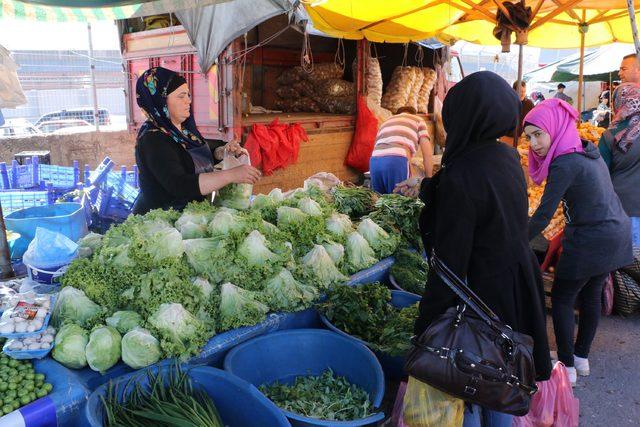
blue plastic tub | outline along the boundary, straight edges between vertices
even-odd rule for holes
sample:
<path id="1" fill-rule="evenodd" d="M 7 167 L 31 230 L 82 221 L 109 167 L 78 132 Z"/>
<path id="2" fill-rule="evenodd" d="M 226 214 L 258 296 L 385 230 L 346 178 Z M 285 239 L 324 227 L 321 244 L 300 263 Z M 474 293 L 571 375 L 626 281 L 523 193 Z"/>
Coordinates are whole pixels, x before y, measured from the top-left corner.
<path id="1" fill-rule="evenodd" d="M 22 257 L 32 239 L 34 238 L 37 226 L 56 232 L 63 234 L 75 242 L 88 233 L 87 222 L 83 206 L 78 203 L 58 203 L 52 205 L 28 208 L 17 211 L 10 214 L 5 217 L 5 223 L 7 228 L 22 235 L 15 243 L 13 257 Z"/>
<path id="2" fill-rule="evenodd" d="M 405 356 L 394 356 L 376 351 L 374 351 L 381 365 L 386 376 L 390 378 L 397 379 L 405 377 L 404 369 Z M 417 295 L 404 291 L 396 290 L 391 290 L 392 298 L 390 304 L 398 308 L 402 308 L 407 307 L 420 301 L 421 297 Z M 334 325 L 322 314 L 320 314 L 321 322 L 329 329 L 343 336 L 369 347 L 370 344 L 341 330 Z"/>
<path id="3" fill-rule="evenodd" d="M 256 386 L 277 382 L 292 383 L 298 376 L 319 375 L 330 367 L 336 375 L 347 377 L 348 381 L 362 388 L 369 393 L 370 399 L 374 407 L 380 407 L 384 394 L 384 376 L 380 365 L 374 355 L 366 346 L 327 330 L 313 329 L 296 329 L 265 335 L 239 345 L 230 351 L 224 360 L 224 369 Z M 374 425 L 384 419 L 384 413 L 380 412 L 363 419 L 348 421 L 326 421 L 302 416 L 288 411 L 282 410 L 293 426 L 359 426 Z"/>
<path id="4" fill-rule="evenodd" d="M 289 422 L 279 409 L 252 385 L 224 371 L 215 368 L 201 367 L 186 368 L 194 384 L 202 387 L 213 400 L 225 426 L 236 427 L 268 427 L 290 426 Z M 100 397 L 105 395 L 109 384 L 104 384 L 92 393 L 85 407 L 84 414 L 90 426 L 97 427 L 102 427 L 103 407 Z M 112 384 L 119 386 L 122 400 L 132 389 L 135 381 L 148 386 L 146 369 L 117 378 Z M 165 366 L 158 368 L 152 368 L 153 372 L 164 371 L 173 367 Z"/>

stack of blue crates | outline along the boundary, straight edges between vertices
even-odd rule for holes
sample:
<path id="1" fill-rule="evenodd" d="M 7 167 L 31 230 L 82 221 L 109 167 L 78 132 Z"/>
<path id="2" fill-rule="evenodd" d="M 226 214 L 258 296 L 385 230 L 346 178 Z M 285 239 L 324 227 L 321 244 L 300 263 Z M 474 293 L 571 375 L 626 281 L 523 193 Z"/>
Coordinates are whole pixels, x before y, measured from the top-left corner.
<path id="1" fill-rule="evenodd" d="M 111 159 L 105 158 L 95 170 L 91 171 L 87 164 L 81 173 L 78 161 L 74 161 L 72 167 L 41 164 L 35 155 L 32 159 L 27 159 L 24 165 L 20 165 L 14 160 L 9 168 L 6 163 L 0 163 L 0 202 L 5 215 L 20 209 L 51 204 L 64 195 L 79 189 L 86 197 L 77 197 L 90 205 L 87 212 L 93 211 L 98 218 L 114 221 L 122 221 L 130 214 L 139 193 L 138 184 L 138 170 L 136 165 L 130 172 L 123 165 L 119 173 L 113 171 L 115 165 Z"/>

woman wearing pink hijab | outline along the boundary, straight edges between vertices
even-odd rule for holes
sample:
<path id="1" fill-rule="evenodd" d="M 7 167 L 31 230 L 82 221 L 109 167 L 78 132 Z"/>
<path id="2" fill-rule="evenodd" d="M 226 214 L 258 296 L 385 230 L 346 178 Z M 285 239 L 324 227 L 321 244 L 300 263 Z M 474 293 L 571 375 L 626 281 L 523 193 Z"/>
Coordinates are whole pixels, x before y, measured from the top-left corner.
<path id="1" fill-rule="evenodd" d="M 630 222 L 613 188 L 607 167 L 594 144 L 581 141 L 576 128 L 578 114 L 567 102 L 552 98 L 541 103 L 525 116 L 524 131 L 530 142 L 529 159 L 529 174 L 536 185 L 547 181 L 540 205 L 529 222 L 529 238 L 533 239 L 548 225 L 559 203 L 563 204 L 566 223 L 562 242 L 563 250 L 557 265 L 552 293 L 552 313 L 558 351 L 558 359 L 567 366 L 571 381 L 575 384 L 578 374 L 584 376 L 589 375 L 588 353 L 595 335 L 600 316 L 602 287 L 608 273 L 633 262 L 630 232 Z M 573 309 L 580 296 L 578 335 L 574 345 L 574 318 Z"/>

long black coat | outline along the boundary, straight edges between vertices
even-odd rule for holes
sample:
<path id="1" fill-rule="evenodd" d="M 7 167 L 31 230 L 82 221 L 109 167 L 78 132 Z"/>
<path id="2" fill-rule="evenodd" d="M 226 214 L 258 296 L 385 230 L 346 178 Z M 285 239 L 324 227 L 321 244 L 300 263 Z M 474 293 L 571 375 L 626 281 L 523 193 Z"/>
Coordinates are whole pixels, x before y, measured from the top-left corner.
<path id="1" fill-rule="evenodd" d="M 528 244 L 528 202 L 525 178 L 516 151 L 512 148 L 493 140 L 468 146 L 457 157 L 455 163 L 441 175 L 435 195 L 435 209 L 426 206 L 421 219 L 421 233 L 429 232 L 435 253 L 460 277 L 467 277 L 469 286 L 504 322 L 515 330 L 532 336 L 534 341 L 534 356 L 538 380 L 549 379 L 551 368 L 545 318 L 543 287 L 539 265 Z M 419 335 L 436 318 L 459 302 L 456 297 L 435 273 L 430 273 L 425 293 L 420 304 L 420 315 L 414 331 Z"/>

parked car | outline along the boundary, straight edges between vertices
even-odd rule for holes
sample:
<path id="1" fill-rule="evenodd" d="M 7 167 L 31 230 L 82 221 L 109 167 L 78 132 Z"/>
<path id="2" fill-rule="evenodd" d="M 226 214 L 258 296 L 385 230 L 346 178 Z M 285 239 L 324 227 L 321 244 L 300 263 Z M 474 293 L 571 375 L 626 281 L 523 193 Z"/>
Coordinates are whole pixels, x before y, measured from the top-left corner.
<path id="1" fill-rule="evenodd" d="M 7 119 L 4 125 L 0 126 L 0 138 L 19 137 L 24 137 L 42 135 L 42 133 L 28 121 L 25 119 Z"/>
<path id="2" fill-rule="evenodd" d="M 55 120 L 43 122 L 35 126 L 41 132 L 46 134 L 55 133 L 59 133 L 60 130 L 72 128 L 88 129 L 85 131 L 90 132 L 96 128 L 88 122 L 84 120 L 78 119 L 66 119 L 64 120 Z"/>
<path id="3" fill-rule="evenodd" d="M 37 126 L 42 123 L 46 122 L 72 119 L 83 120 L 92 125 L 95 125 L 93 108 L 86 107 L 88 108 L 83 108 L 67 109 L 48 113 L 43 115 L 35 124 Z M 111 125 L 110 113 L 107 109 L 99 109 L 98 112 L 99 125 Z"/>

